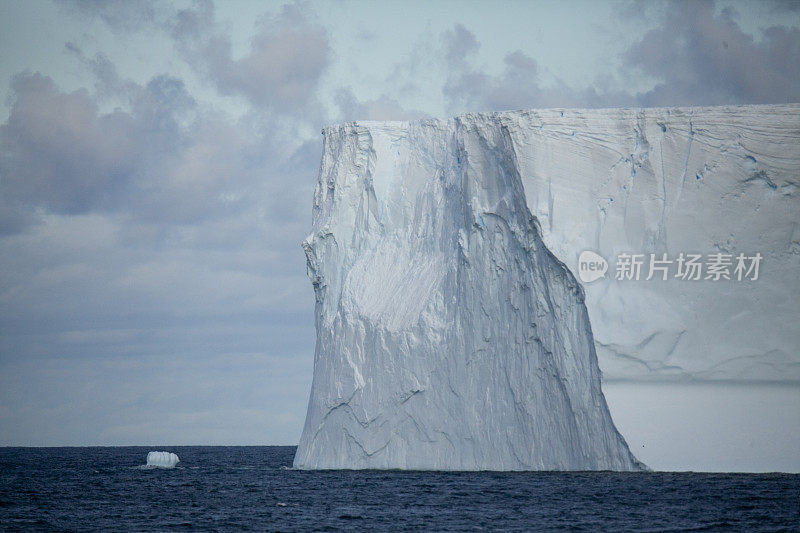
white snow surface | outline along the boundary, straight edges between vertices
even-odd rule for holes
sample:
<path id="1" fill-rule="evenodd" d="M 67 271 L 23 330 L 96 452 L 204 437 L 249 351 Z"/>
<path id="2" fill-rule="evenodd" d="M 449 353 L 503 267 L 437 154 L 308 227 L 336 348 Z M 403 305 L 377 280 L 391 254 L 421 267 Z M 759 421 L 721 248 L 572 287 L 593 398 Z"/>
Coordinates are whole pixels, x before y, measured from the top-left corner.
<path id="1" fill-rule="evenodd" d="M 147 467 L 174 468 L 179 461 L 179 457 L 174 453 L 163 451 L 150 451 L 147 456 Z"/>
<path id="2" fill-rule="evenodd" d="M 601 390 L 598 363 L 583 290 L 567 266 L 548 249 L 529 206 L 534 198 L 526 187 L 537 186 L 530 175 L 534 113 L 469 114 L 446 121 L 352 123 L 324 129 L 324 152 L 314 202 L 312 234 L 303 243 L 315 292 L 317 339 L 313 382 L 306 422 L 293 464 L 299 468 L 385 468 L 471 470 L 633 470 L 642 468 L 613 424 Z"/>

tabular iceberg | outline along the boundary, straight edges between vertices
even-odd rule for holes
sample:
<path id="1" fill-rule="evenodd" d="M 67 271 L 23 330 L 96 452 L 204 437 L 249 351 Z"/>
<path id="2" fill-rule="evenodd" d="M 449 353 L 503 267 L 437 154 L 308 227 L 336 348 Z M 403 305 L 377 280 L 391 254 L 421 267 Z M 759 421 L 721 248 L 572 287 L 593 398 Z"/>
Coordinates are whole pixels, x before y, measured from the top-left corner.
<path id="1" fill-rule="evenodd" d="M 316 297 L 317 338 L 312 389 L 306 421 L 294 462 L 296 468 L 386 468 L 467 470 L 574 470 L 597 469 L 632 470 L 642 468 L 613 424 L 602 392 L 595 348 L 582 288 L 568 268 L 546 248 L 537 219 L 529 211 L 509 114 L 472 114 L 445 121 L 354 123 L 324 129 L 324 153 L 314 199 L 313 231 L 303 244 Z"/>

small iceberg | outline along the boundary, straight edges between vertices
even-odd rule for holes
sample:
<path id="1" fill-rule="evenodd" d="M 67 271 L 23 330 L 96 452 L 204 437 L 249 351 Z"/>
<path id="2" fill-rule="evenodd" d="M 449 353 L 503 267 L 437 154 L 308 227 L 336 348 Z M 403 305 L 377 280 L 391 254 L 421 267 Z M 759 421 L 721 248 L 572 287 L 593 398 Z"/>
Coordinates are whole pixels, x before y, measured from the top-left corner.
<path id="1" fill-rule="evenodd" d="M 152 451 L 147 454 L 147 467 L 168 468 L 174 468 L 176 464 L 180 461 L 178 456 L 174 453 L 162 451 Z"/>

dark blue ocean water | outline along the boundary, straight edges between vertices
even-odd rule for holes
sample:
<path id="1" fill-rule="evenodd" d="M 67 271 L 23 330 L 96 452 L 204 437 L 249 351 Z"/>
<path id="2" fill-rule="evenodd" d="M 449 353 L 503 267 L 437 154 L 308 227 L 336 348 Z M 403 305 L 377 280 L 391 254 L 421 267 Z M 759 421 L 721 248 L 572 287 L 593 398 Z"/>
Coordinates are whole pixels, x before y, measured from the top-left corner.
<path id="1" fill-rule="evenodd" d="M 90 448 L 0 448 L 0 530 L 159 530 L 182 529 L 219 530 L 459 530 L 481 529 L 515 531 L 568 529 L 590 531 L 604 530 L 649 531 L 741 530 L 800 531 L 800 476 L 781 474 L 615 473 L 509 473 L 479 472 L 475 473 L 351 471 L 310 472 L 290 470 L 295 447 L 94 447 Z M 150 450 L 168 450 L 179 454 L 181 463 L 173 470 L 140 468 Z"/>

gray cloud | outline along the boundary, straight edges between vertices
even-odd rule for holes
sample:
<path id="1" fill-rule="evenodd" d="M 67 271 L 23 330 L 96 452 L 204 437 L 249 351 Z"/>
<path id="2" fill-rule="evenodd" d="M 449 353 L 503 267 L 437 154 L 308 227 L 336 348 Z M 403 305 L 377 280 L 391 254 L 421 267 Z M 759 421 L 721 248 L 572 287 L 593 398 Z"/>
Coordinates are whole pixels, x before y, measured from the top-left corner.
<path id="1" fill-rule="evenodd" d="M 382 95 L 378 98 L 369 100 L 361 101 L 356 98 L 351 88 L 342 88 L 335 93 L 335 101 L 340 110 L 340 115 L 336 121 L 345 122 L 360 120 L 364 121 L 373 120 L 379 121 L 386 120 L 414 120 L 431 116 L 422 111 L 405 109 L 397 100 L 386 95 Z"/>
<path id="2" fill-rule="evenodd" d="M 312 10 L 304 3 L 288 3 L 281 6 L 275 14 L 265 14 L 256 22 L 256 33 L 251 39 L 249 52 L 242 57 L 234 58 L 231 40 L 223 26 L 217 22 L 214 3 L 210 0 L 197 0 L 188 7 L 176 10 L 171 4 L 147 1 L 133 2 L 120 1 L 106 2 L 94 0 L 71 0 L 63 5 L 66 11 L 74 16 L 97 18 L 116 31 L 166 30 L 172 38 L 177 49 L 190 66 L 206 78 L 221 94 L 242 97 L 257 107 L 275 113 L 295 115 L 302 111 L 318 118 L 321 112 L 316 99 L 319 80 L 329 63 L 331 54 L 329 34 L 323 26 L 315 22 Z M 102 80 L 107 69 L 102 56 L 85 61 Z M 70 43 L 68 49 L 80 53 L 76 46 Z"/>
<path id="3" fill-rule="evenodd" d="M 460 24 L 443 34 L 440 53 L 448 75 L 442 86 L 452 113 L 543 107 L 603 107 L 748 104 L 798 102 L 800 98 L 800 27 L 774 26 L 763 28 L 760 40 L 744 32 L 736 21 L 737 13 L 729 7 L 716 13 L 714 2 L 675 0 L 663 9 L 648 9 L 653 5 L 645 3 L 626 4 L 623 11 L 652 27 L 622 55 L 621 70 L 615 74 L 623 79 L 645 76 L 656 81 L 651 90 L 638 94 L 616 88 L 613 72 L 585 87 L 572 87 L 557 79 L 548 85 L 542 83 L 538 64 L 534 58 L 519 50 L 505 55 L 503 73 L 491 76 L 474 63 L 480 44 L 474 35 Z M 778 9 L 793 12 L 797 3 L 764 4 L 764 10 Z"/>
<path id="4" fill-rule="evenodd" d="M 514 109 L 560 107 L 597 107 L 634 105 L 634 97 L 626 92 L 603 89 L 602 79 L 593 86 L 582 88 L 573 88 L 558 80 L 552 85 L 543 85 L 540 79 L 539 66 L 535 59 L 518 50 L 505 55 L 503 72 L 495 76 L 489 75 L 473 65 L 473 59 L 478 49 L 478 44 L 473 34 L 461 26 L 456 26 L 455 30 L 443 34 L 445 62 L 449 69 L 448 76 L 443 86 L 443 92 L 449 103 L 451 112 L 458 113 L 469 111 L 493 111 Z"/>
<path id="5" fill-rule="evenodd" d="M 243 96 L 255 105 L 276 111 L 294 113 L 313 102 L 320 78 L 329 61 L 330 47 L 326 29 L 310 21 L 302 6 L 291 4 L 283 5 L 277 15 L 264 17 L 258 24 L 258 31 L 252 39 L 249 53 L 240 59 L 233 59 L 230 39 L 216 28 L 213 3 L 201 2 L 190 8 L 179 11 L 169 24 L 175 42 L 191 64 L 203 72 L 223 94 Z"/>
<path id="6" fill-rule="evenodd" d="M 24 74 L 16 77 L 11 83 L 14 99 L 8 121 L 0 129 L 0 145 L 3 154 L 0 160 L 0 172 L 4 177 L 2 185 L 3 196 L 34 206 L 40 206 L 57 213 L 83 213 L 96 206 L 109 205 L 117 195 L 115 191 L 125 190 L 143 143 L 136 122 L 130 115 L 123 113 L 99 114 L 97 106 L 84 89 L 70 93 L 61 93 L 51 79 L 39 74 Z"/>
<path id="7" fill-rule="evenodd" d="M 445 54 L 445 60 L 448 66 L 452 68 L 466 68 L 469 59 L 476 54 L 480 46 L 474 34 L 468 30 L 461 24 L 456 24 L 452 30 L 446 32 L 442 37 L 444 42 Z"/>
<path id="8" fill-rule="evenodd" d="M 800 0 L 775 0 L 769 3 L 769 5 L 773 11 L 780 12 L 800 12 Z"/>
<path id="9" fill-rule="evenodd" d="M 624 56 L 626 63 L 658 81 L 653 89 L 637 97 L 642 105 L 703 105 L 781 103 L 800 101 L 800 31 L 797 27 L 773 26 L 763 30 L 763 38 L 757 42 L 752 35 L 744 33 L 735 20 L 736 13 L 728 8 L 716 14 L 713 2 L 673 1 L 664 12 L 663 18 L 657 27 L 647 32 L 640 41 L 633 44 Z"/>
<path id="10" fill-rule="evenodd" d="M 151 24 L 156 20 L 160 5 L 156 2 L 145 0 L 60 0 L 62 8 L 78 17 L 97 17 L 112 28 L 116 30 L 136 30 Z"/>
<path id="11" fill-rule="evenodd" d="M 25 205 L 58 214 L 79 214 L 91 212 L 125 212 L 135 218 L 172 223 L 187 223 L 232 213 L 252 201 L 259 169 L 273 152 L 265 144 L 268 140 L 258 139 L 220 115 L 200 109 L 179 79 L 158 75 L 145 86 L 124 83 L 124 90 L 130 93 L 130 109 L 102 113 L 94 97 L 85 90 L 62 92 L 51 79 L 39 74 L 22 74 L 12 81 L 13 101 L 7 123 L 0 127 L 0 172 L 5 177 L 0 187 L 7 204 L 2 217 L 8 220 L 14 216 L 13 206 Z M 9 227 L 22 227 L 20 222 Z"/>
<path id="12" fill-rule="evenodd" d="M 130 79 L 123 79 L 119 74 L 116 67 L 107 56 L 98 52 L 93 59 L 85 56 L 82 49 L 73 42 L 66 42 L 65 51 L 75 57 L 88 68 L 95 79 L 94 87 L 96 96 L 100 100 L 106 100 L 116 98 L 122 100 L 125 104 L 129 104 L 139 91 L 138 85 Z"/>
<path id="13" fill-rule="evenodd" d="M 499 110 L 546 106 L 545 92 L 539 85 L 538 67 L 537 62 L 519 50 L 504 57 L 505 70 L 501 76 L 494 77 L 472 69 L 465 63 L 461 64 L 460 72 L 446 81 L 444 92 L 456 106 L 476 110 Z M 450 43 L 448 56 L 451 56 L 453 43 Z"/>

